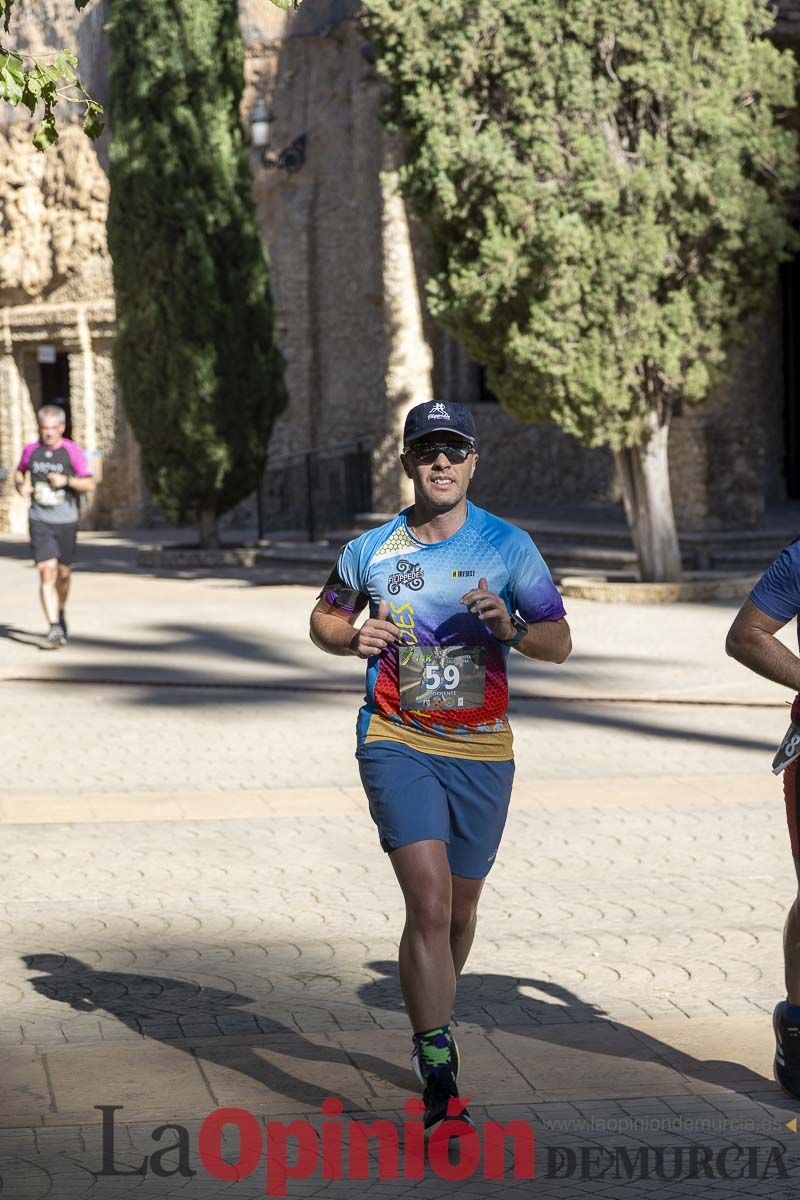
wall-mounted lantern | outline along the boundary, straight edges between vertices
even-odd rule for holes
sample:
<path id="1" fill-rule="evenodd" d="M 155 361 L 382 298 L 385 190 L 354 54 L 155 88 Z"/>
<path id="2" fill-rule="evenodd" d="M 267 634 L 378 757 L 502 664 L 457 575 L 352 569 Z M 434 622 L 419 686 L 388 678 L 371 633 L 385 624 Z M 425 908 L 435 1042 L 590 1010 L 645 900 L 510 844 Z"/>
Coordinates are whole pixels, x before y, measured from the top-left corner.
<path id="1" fill-rule="evenodd" d="M 305 164 L 307 137 L 305 133 L 298 136 L 276 156 L 270 154 L 274 116 L 261 96 L 256 101 L 251 113 L 251 145 L 260 152 L 261 162 L 265 167 L 286 170 L 289 175 L 299 170 Z"/>
<path id="2" fill-rule="evenodd" d="M 268 150 L 271 142 L 271 128 L 274 118 L 272 112 L 268 109 L 263 97 L 258 97 L 251 114 L 251 142 L 253 147 L 264 152 Z"/>

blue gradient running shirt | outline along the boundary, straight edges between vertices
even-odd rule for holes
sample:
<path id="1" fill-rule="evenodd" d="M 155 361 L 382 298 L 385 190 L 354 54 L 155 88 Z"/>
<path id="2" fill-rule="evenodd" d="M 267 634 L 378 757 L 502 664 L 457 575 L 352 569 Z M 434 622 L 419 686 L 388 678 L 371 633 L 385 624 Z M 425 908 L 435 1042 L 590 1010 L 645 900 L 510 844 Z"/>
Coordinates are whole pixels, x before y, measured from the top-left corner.
<path id="1" fill-rule="evenodd" d="M 388 601 L 391 621 L 401 630 L 399 643 L 367 661 L 366 698 L 358 716 L 357 745 L 386 740 L 399 741 L 421 751 L 452 757 L 508 761 L 513 755 L 511 730 L 507 719 L 508 695 L 506 664 L 509 648 L 498 641 L 476 615 L 468 612 L 459 599 L 485 576 L 490 590 L 501 597 L 511 612 L 518 612 L 530 623 L 559 620 L 566 616 L 562 601 L 543 558 L 527 532 L 467 502 L 467 518 L 458 532 L 442 542 L 427 545 L 415 538 L 407 526 L 408 508 L 390 521 L 348 543 L 341 552 L 336 567 L 321 594 L 328 604 L 349 614 L 368 605 L 371 618 L 376 616 L 380 600 Z"/>
<path id="2" fill-rule="evenodd" d="M 786 623 L 795 617 L 800 613 L 800 540 L 797 540 L 784 549 L 767 569 L 750 593 L 750 599 L 762 612 L 776 620 Z M 800 646 L 800 624 L 798 624 L 798 642 Z"/>

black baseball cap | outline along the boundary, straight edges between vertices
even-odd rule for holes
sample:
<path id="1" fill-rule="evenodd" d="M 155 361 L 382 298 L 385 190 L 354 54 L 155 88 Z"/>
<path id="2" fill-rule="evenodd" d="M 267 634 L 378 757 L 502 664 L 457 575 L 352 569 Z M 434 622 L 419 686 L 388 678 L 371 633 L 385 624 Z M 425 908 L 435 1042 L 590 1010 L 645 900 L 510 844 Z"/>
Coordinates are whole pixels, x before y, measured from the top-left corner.
<path id="1" fill-rule="evenodd" d="M 475 444 L 477 437 L 475 423 L 471 412 L 465 405 L 458 403 L 426 402 L 415 406 L 408 412 L 404 426 L 403 441 L 405 445 L 436 432 L 446 430 L 457 434 Z"/>

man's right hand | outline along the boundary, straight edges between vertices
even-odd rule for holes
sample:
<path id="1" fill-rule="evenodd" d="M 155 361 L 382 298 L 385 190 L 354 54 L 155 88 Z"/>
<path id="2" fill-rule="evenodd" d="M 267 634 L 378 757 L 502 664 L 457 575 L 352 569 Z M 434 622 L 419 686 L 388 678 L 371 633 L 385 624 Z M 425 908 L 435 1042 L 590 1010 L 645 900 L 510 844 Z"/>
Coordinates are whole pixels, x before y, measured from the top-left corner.
<path id="1" fill-rule="evenodd" d="M 25 481 L 16 483 L 16 489 L 19 495 L 25 498 L 29 498 L 33 492 L 32 484 L 26 479 Z"/>
<path id="2" fill-rule="evenodd" d="M 367 619 L 355 633 L 350 643 L 351 651 L 359 657 L 368 658 L 381 653 L 397 641 L 400 635 L 399 629 L 387 619 L 389 615 L 389 606 L 387 600 L 380 600 L 376 617 Z"/>

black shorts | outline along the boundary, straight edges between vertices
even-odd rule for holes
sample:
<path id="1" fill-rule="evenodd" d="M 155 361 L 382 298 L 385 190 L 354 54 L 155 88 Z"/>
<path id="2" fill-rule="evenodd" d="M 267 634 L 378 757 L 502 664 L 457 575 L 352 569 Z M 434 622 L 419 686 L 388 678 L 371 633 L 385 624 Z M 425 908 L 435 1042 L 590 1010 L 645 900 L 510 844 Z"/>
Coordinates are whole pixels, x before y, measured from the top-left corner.
<path id="1" fill-rule="evenodd" d="M 55 558 L 63 565 L 71 565 L 74 559 L 77 530 L 77 522 L 54 524 L 34 519 L 29 522 L 31 544 L 34 560 L 36 564 Z"/>

